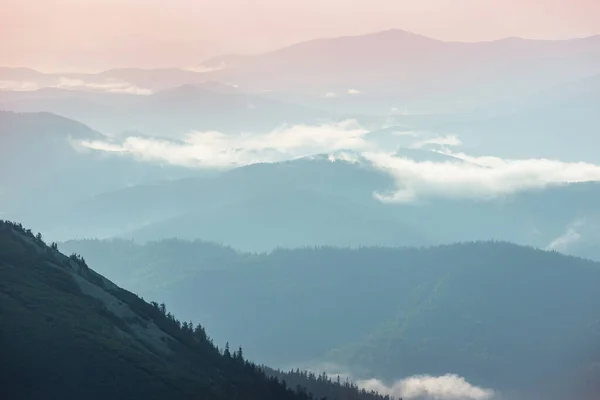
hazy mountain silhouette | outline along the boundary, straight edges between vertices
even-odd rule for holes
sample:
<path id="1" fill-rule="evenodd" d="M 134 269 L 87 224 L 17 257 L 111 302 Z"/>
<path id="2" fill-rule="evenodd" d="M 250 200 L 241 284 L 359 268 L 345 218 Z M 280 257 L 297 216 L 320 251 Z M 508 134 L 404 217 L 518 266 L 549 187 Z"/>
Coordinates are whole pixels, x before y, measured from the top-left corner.
<path id="1" fill-rule="evenodd" d="M 78 145 L 79 141 L 108 140 L 105 136 L 78 122 L 48 113 L 17 113 L 0 111 L 0 186 L 2 193 L 0 200 L 1 212 L 15 216 L 22 216 L 26 221 L 36 220 L 40 216 L 52 215 L 56 211 L 75 200 L 128 186 L 161 179 L 178 178 L 201 173 L 178 167 L 141 163 L 132 159 L 101 153 L 94 153 Z"/>
<path id="2" fill-rule="evenodd" d="M 278 91 L 324 95 L 328 91 L 340 94 L 337 99 L 321 99 L 321 102 L 349 102 L 348 107 L 356 111 L 360 103 L 369 108 L 369 103 L 376 101 L 380 113 L 394 106 L 408 109 L 413 112 L 453 110 L 468 110 L 483 103 L 505 99 L 517 99 L 521 96 L 546 87 L 595 74 L 600 68 L 600 36 L 578 39 L 555 41 L 528 40 L 515 38 L 477 43 L 444 42 L 398 30 L 392 30 L 368 35 L 316 40 L 295 45 L 276 51 L 255 56 L 235 58 L 227 57 L 230 67 L 215 73 L 222 79 L 229 79 L 246 88 L 267 89 Z M 359 89 L 363 96 L 345 96 L 347 89 Z M 360 97 L 363 101 L 354 105 Z M 337 108 L 344 109 L 344 103 Z"/>
<path id="3" fill-rule="evenodd" d="M 597 111 L 600 107 L 600 76 L 596 75 L 591 77 L 553 86 L 524 97 L 518 101 L 502 102 L 463 116 L 462 120 L 451 121 L 445 120 L 435 121 L 435 118 L 427 122 L 417 121 L 415 125 L 444 134 L 453 134 L 461 138 L 467 152 L 471 151 L 509 158 L 540 158 L 559 159 L 564 161 L 598 163 L 600 159 L 595 149 L 599 144 L 596 133 L 600 127 L 600 115 Z M 484 117 L 488 111 L 495 107 L 495 116 Z M 577 140 L 572 139 L 577 132 Z"/>
<path id="4" fill-rule="evenodd" d="M 53 217 L 45 219 L 50 233 L 54 233 L 59 226 L 70 226 L 66 238 L 97 236 L 98 229 L 118 235 L 150 240 L 171 236 L 187 238 L 198 238 L 225 243 L 242 249 L 264 250 L 279 246 L 297 246 L 322 244 L 343 245 L 386 244 L 390 245 L 421 244 L 430 242 L 416 228 L 402 222 L 389 213 L 389 207 L 372 198 L 374 190 L 384 190 L 392 184 L 388 176 L 368 167 L 341 162 L 332 163 L 324 157 L 271 164 L 257 164 L 210 176 L 128 188 L 67 205 L 64 210 L 58 209 Z M 137 229 L 127 232 L 127 227 L 137 225 Z"/>
<path id="5" fill-rule="evenodd" d="M 243 343 L 247 354 L 274 365 L 293 365 L 301 361 L 310 364 L 333 362 L 356 377 L 379 377 L 389 381 L 417 374 L 458 374 L 474 384 L 499 390 L 520 389 L 556 396 L 581 377 L 596 354 L 590 353 L 600 328 L 594 321 L 600 301 L 595 282 L 600 278 L 600 264 L 584 260 L 503 243 L 475 243 L 419 249 L 363 248 L 358 250 L 321 248 L 277 251 L 261 255 L 238 254 L 206 244 L 170 240 L 143 245 L 118 241 L 75 241 L 61 244 L 61 249 L 79 251 L 108 275 L 125 281 L 142 294 L 164 297 L 179 314 L 204 321 L 216 338 Z"/>
<path id="6" fill-rule="evenodd" d="M 76 80 L 81 80 L 87 83 L 92 83 L 125 82 L 143 88 L 155 91 L 187 84 L 197 84 L 205 82 L 210 79 L 206 74 L 177 68 L 153 69 L 127 68 L 113 69 L 97 73 L 45 73 L 27 68 L 16 68 L 0 67 L 0 81 L 23 81 L 36 83 L 42 86 L 49 86 L 59 84 L 61 79 Z"/>
<path id="7" fill-rule="evenodd" d="M 600 66 L 600 36 L 566 40 L 535 40 L 512 38 L 486 42 L 465 43 L 440 41 L 400 30 L 390 30 L 366 35 L 311 40 L 263 54 L 247 56 L 228 55 L 207 60 L 204 65 L 224 68 L 208 72 L 195 72 L 178 69 L 115 69 L 96 74 L 42 74 L 32 70 L 4 68 L 0 70 L 0 80 L 39 81 L 45 85 L 55 83 L 61 78 L 76 79 L 91 83 L 125 82 L 138 87 L 156 91 L 183 85 L 217 81 L 239 85 L 246 92 L 275 91 L 268 94 L 271 98 L 344 113 L 387 113 L 392 106 L 413 113 L 468 111 L 487 103 L 502 101 L 517 101 L 522 97 L 558 84 L 585 78 L 598 73 Z M 347 95 L 350 89 L 359 91 L 361 95 Z M 328 92 L 338 94 L 335 98 L 325 97 Z"/>
<path id="8" fill-rule="evenodd" d="M 136 130 L 148 135 L 168 137 L 180 137 L 195 130 L 231 132 L 268 132 L 284 124 L 315 124 L 328 121 L 338 117 L 316 109 L 281 102 L 242 92 L 234 87 L 216 82 L 209 82 L 199 85 L 185 85 L 164 90 L 148 96 L 108 93 L 88 93 L 72 90 L 44 89 L 34 92 L 0 92 L 0 107 L 9 110 L 24 112 L 48 111 L 83 122 L 103 132 L 115 134 L 130 130 Z"/>
<path id="9" fill-rule="evenodd" d="M 23 153 L 20 166 L 6 166 L 4 172 L 22 168 L 18 179 L 7 173 L 5 179 L 17 179 L 12 192 L 12 207 L 4 197 L 5 212 L 12 218 L 20 218 L 42 229 L 55 239 L 65 240 L 77 237 L 123 237 L 146 241 L 174 237 L 214 241 L 249 251 L 267 251 L 279 247 L 295 247 L 321 245 L 351 246 L 372 245 L 414 245 L 441 244 L 456 241 L 498 239 L 544 248 L 550 246 L 564 252 L 600 259 L 600 253 L 594 249 L 600 238 L 600 210 L 596 201 L 600 186 L 595 183 L 572 184 L 527 191 L 487 200 L 433 198 L 406 204 L 381 203 L 374 194 L 390 192 L 397 186 L 391 176 L 375 168 L 365 159 L 358 158 L 358 162 L 330 161 L 328 154 L 277 163 L 256 164 L 225 171 L 186 169 L 141 162 L 126 157 L 77 152 L 66 139 L 60 141 L 62 152 Z M 464 162 L 432 151 L 400 148 L 396 154 L 420 162 Z M 48 167 L 39 170 L 32 160 L 45 160 Z M 43 194 L 50 188 L 62 188 L 51 196 Z M 51 167 L 60 153 L 60 167 Z M 34 206 L 40 196 L 46 196 L 43 204 Z M 571 240 L 563 243 L 562 235 L 571 235 Z M 38 175 L 37 186 L 31 182 Z"/>

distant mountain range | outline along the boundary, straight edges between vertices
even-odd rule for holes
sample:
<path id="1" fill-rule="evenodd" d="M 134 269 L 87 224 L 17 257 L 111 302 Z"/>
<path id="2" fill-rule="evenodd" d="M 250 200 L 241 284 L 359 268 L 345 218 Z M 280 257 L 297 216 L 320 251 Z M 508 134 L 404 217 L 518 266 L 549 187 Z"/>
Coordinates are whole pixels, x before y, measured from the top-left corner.
<path id="1" fill-rule="evenodd" d="M 39 87 L 52 87 L 61 85 L 61 80 L 80 81 L 91 86 L 87 87 L 88 92 L 94 90 L 93 84 L 100 85 L 117 82 L 126 83 L 141 88 L 155 91 L 187 84 L 199 84 L 207 81 L 205 74 L 176 68 L 164 69 L 141 69 L 133 68 L 113 69 L 98 73 L 44 73 L 28 68 L 16 68 L 0 67 L 0 80 L 6 85 L 11 82 L 26 82 L 35 84 Z M 102 89 L 96 86 L 96 90 Z M 62 81 L 64 87 L 66 82 Z"/>
<path id="2" fill-rule="evenodd" d="M 502 394 L 516 390 L 526 397 L 528 392 L 559 398 L 568 385 L 578 385 L 598 371 L 591 365 L 598 356 L 597 349 L 600 327 L 597 315 L 600 299 L 596 288 L 600 275 L 598 263 L 504 243 L 470 243 L 418 249 L 366 248 L 356 249 L 312 248 L 293 250 L 277 250 L 269 254 L 251 255 L 204 243 L 167 240 L 142 245 L 127 241 L 83 241 L 60 243 L 61 250 L 79 252 L 110 277 L 146 296 L 163 298 L 179 315 L 203 321 L 216 338 L 242 344 L 247 355 L 273 365 L 287 367 L 299 364 L 316 368 L 329 365 L 329 373 L 344 372 L 358 378 L 378 378 L 388 382 L 412 375 L 429 374 L 436 376 L 451 373 L 464 377 L 472 384 L 497 390 Z"/>
<path id="3" fill-rule="evenodd" d="M 195 72 L 177 69 L 142 70 L 134 69 L 115 69 L 96 74 L 44 74 L 28 69 L 0 68 L 0 81 L 37 82 L 39 86 L 59 85 L 61 78 L 80 81 L 101 86 L 121 82 L 139 88 L 156 91 L 183 85 L 218 81 L 239 86 L 242 91 L 250 93 L 267 93 L 275 99 L 324 109 L 329 112 L 381 114 L 390 112 L 391 107 L 412 113 L 441 113 L 471 110 L 481 105 L 501 101 L 517 101 L 523 97 L 559 84 L 580 80 L 600 73 L 600 36 L 577 39 L 553 41 L 512 38 L 488 42 L 471 43 L 445 42 L 399 30 L 390 30 L 367 35 L 313 40 L 263 54 L 247 56 L 225 56 L 206 61 L 205 65 L 220 68 L 207 72 Z"/>
<path id="4" fill-rule="evenodd" d="M 26 211 L 28 215 L 51 215 L 58 207 L 62 207 L 78 198 L 83 198 L 132 185 L 172 178 L 181 178 L 192 175 L 198 176 L 201 172 L 179 167 L 156 164 L 143 164 L 133 159 L 92 152 L 78 145 L 80 140 L 107 140 L 106 136 L 80 123 L 48 113 L 31 113 L 25 114 L 0 111 L 0 193 L 0 213 L 18 213 Z"/>
<path id="5" fill-rule="evenodd" d="M 206 63 L 224 67 L 210 72 L 194 72 L 177 69 L 149 70 L 124 69 L 107 71 L 97 74 L 45 74 L 25 68 L 0 68 L 0 109 L 24 112 L 50 112 L 79 121 L 102 133 L 112 135 L 129 134 L 181 138 L 194 131 L 217 131 L 228 134 L 241 132 L 266 133 L 285 125 L 315 125 L 352 118 L 371 131 L 398 125 L 405 131 L 433 135 L 456 135 L 463 144 L 462 150 L 471 154 L 492 155 L 508 158 L 530 158 L 535 157 L 599 163 L 596 152 L 600 102 L 600 36 L 578 39 L 555 41 L 528 40 L 515 38 L 479 43 L 444 42 L 396 30 L 368 35 L 316 40 L 259 55 L 219 57 Z M 573 131 L 578 134 L 576 142 L 571 139 Z"/>
<path id="6" fill-rule="evenodd" d="M 544 248 L 554 248 L 561 251 L 600 260 L 596 245 L 600 240 L 600 210 L 595 200 L 600 194 L 600 187 L 597 183 L 574 184 L 521 192 L 511 196 L 488 200 L 452 200 L 440 198 L 408 204 L 385 204 L 373 197 L 375 192 L 387 192 L 395 186 L 389 176 L 375 169 L 368 163 L 333 162 L 323 157 L 270 164 L 257 164 L 205 177 L 174 180 L 156 184 L 136 186 L 69 203 L 55 209 L 52 215 L 38 221 L 57 237 L 119 237 L 145 241 L 174 237 L 206 240 L 226 244 L 245 251 L 269 251 L 278 247 L 293 248 L 318 245 L 349 246 L 381 245 L 390 246 L 407 246 L 439 244 L 457 241 L 497 239 Z M 409 153 L 413 156 L 427 157 L 427 151 Z"/>
<path id="7" fill-rule="evenodd" d="M 3 383 L 0 392 L 4 399 L 52 399 L 83 398 L 92 400 L 111 399 L 242 399 L 312 400 L 314 387 L 309 390 L 304 386 L 289 388 L 276 377 L 266 377 L 262 368 L 245 359 L 241 349 L 217 348 L 202 326 L 180 321 L 156 302 L 148 303 L 132 293 L 117 286 L 88 267 L 87 263 L 78 255 L 65 256 L 19 225 L 0 221 L 0 294 L 2 323 L 0 329 L 1 374 Z M 351 393 L 356 399 L 385 400 L 380 396 L 361 395 L 355 386 L 350 391 L 330 382 L 329 394 Z"/>
<path id="8" fill-rule="evenodd" d="M 371 162 L 359 156 L 358 162 L 331 159 L 327 154 L 278 163 L 255 164 L 226 171 L 192 169 L 142 161 L 118 154 L 91 151 L 78 147 L 77 140 L 109 139 L 81 124 L 49 114 L 21 114 L 0 112 L 2 149 L 7 153 L 1 160 L 0 184 L 4 191 L 0 204 L 5 217 L 22 220 L 56 239 L 65 240 L 77 237 L 120 237 L 146 241 L 174 237 L 206 240 L 226 244 L 245 251 L 268 251 L 278 247 L 295 247 L 320 245 L 349 246 L 373 245 L 402 246 L 441 244 L 454 241 L 498 239 L 544 248 L 550 248 L 600 260 L 596 244 L 600 242 L 600 211 L 597 204 L 599 186 L 593 183 L 573 184 L 523 192 L 490 200 L 454 200 L 434 198 L 409 204 L 386 204 L 375 198 L 373 194 L 390 192 L 398 185 L 391 176 L 374 167 Z M 421 162 L 465 162 L 442 154 L 424 150 L 400 149 L 398 155 Z"/>
<path id="9" fill-rule="evenodd" d="M 596 74 L 600 69 L 600 36 L 562 41 L 543 41 L 519 39 L 508 39 L 489 42 L 473 43 L 444 42 L 398 30 L 392 30 L 368 35 L 316 40 L 295 45 L 276 51 L 256 56 L 226 59 L 231 67 L 214 73 L 243 87 L 268 88 L 274 90 L 317 94 L 317 90 L 336 93 L 343 98 L 351 97 L 345 93 L 353 88 L 368 96 L 369 92 L 391 96 L 400 109 L 407 108 L 414 112 L 468 109 L 473 106 L 500 99 L 516 99 L 525 94 L 556 84 L 575 80 Z"/>
<path id="10" fill-rule="evenodd" d="M 303 367 L 316 370 L 331 366 L 358 379 L 380 378 L 387 384 L 411 376 L 457 374 L 477 386 L 501 391 L 502 399 L 529 398 L 587 398 L 578 391 L 600 376 L 600 297 L 597 288 L 600 277 L 600 169 L 600 36 L 560 41 L 509 39 L 477 43 L 443 42 L 396 29 L 368 35 L 315 40 L 258 55 L 216 57 L 204 63 L 205 71 L 116 69 L 94 74 L 47 74 L 25 68 L 0 68 L 0 353 L 10 364 L 0 398 L 103 398 L 311 399 L 304 389 L 288 390 L 280 380 L 288 378 L 331 400 L 389 400 L 319 375 L 280 372 L 245 361 L 241 353 L 216 349 L 204 330 L 205 325 L 219 342 L 240 343 L 250 358 L 280 368 Z M 202 322 L 202 327 L 180 322 L 157 303 L 148 303 L 91 270 L 83 257 L 109 279 L 147 298 L 162 300 L 180 317 Z M 42 232 L 72 257 L 66 257 L 18 224 L 1 221 L 15 219 Z"/>
<path id="11" fill-rule="evenodd" d="M 163 90 L 147 96 L 98 92 L 91 92 L 60 89 L 45 89 L 29 92 L 0 91 L 0 109 L 24 112 L 50 112 L 83 122 L 103 132 L 115 135 L 130 131 L 136 131 L 142 134 L 155 136 L 181 138 L 194 131 L 247 132 L 268 132 L 285 124 L 315 124 L 331 120 L 333 116 L 325 112 L 307 107 L 284 103 L 245 93 L 230 86 L 213 82 L 209 82 L 199 85 L 188 84 Z"/>

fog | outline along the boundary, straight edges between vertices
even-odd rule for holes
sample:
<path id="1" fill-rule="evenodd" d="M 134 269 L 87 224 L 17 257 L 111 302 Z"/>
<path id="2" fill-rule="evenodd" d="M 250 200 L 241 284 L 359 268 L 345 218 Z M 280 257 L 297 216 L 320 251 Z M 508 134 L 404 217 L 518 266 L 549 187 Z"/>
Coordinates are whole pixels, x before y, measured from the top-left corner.
<path id="1" fill-rule="evenodd" d="M 200 2 L 31 0 L 7 2 L 0 20 L 2 64 L 0 68 L 0 216 L 14 222 L 0 222 L 1 307 L 12 315 L 0 331 L 0 343 L 10 350 L 18 383 L 64 398 L 92 386 L 143 399 L 140 390 L 183 400 L 189 392 L 206 399 L 262 398 L 278 393 L 282 400 L 491 400 L 591 398 L 598 372 L 600 249 L 600 38 L 598 1 L 438 1 L 276 2 L 271 0 Z M 47 368 L 59 350 L 72 367 L 94 360 L 92 374 L 58 387 L 59 363 Z M 93 291 L 108 307 L 88 301 Z M 126 319 L 111 306 L 128 308 Z M 20 355 L 12 350 L 30 346 L 33 350 Z M 275 379 L 291 379 L 286 389 Z M 89 293 L 72 285 L 83 282 Z"/>

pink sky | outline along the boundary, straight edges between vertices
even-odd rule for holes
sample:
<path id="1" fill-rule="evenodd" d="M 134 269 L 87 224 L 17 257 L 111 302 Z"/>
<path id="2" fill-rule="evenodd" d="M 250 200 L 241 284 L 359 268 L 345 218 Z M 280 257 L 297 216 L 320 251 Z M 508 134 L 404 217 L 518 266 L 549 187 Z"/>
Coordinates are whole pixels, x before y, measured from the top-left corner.
<path id="1" fill-rule="evenodd" d="M 368 33 L 393 28 L 402 29 L 445 40 L 476 41 L 489 40 L 510 36 L 555 39 L 588 36 L 600 33 L 600 0 L 0 0 L 0 65 L 25 66 L 46 70 L 99 70 L 114 67 L 148 67 L 195 66 L 201 64 L 204 59 L 221 54 L 263 52 L 297 42 L 316 38 Z"/>

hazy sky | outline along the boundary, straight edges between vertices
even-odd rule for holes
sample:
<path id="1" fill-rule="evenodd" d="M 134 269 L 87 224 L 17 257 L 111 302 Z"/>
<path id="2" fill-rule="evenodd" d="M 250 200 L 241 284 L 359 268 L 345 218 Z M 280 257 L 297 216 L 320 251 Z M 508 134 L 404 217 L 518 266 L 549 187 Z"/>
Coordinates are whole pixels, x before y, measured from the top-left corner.
<path id="1" fill-rule="evenodd" d="M 587 36 L 600 33 L 600 0 L 0 0 L 0 65 L 27 66 L 41 69 L 80 70 L 94 70 L 115 67 L 159 67 L 200 65 L 204 59 L 221 54 L 262 52 L 308 39 L 373 32 L 393 28 L 403 29 L 444 40 L 479 41 L 511 36 L 554 39 Z"/>

